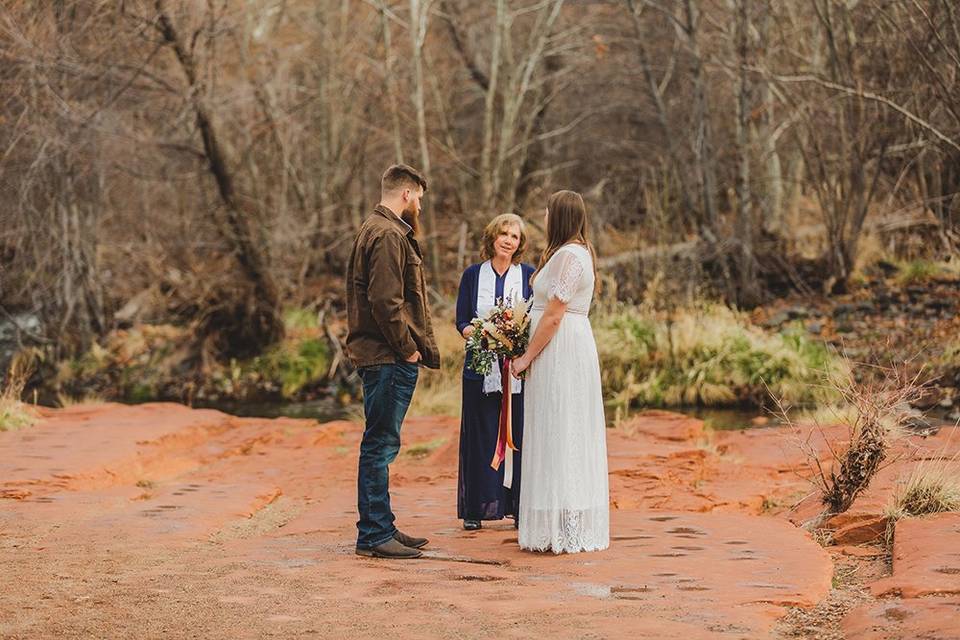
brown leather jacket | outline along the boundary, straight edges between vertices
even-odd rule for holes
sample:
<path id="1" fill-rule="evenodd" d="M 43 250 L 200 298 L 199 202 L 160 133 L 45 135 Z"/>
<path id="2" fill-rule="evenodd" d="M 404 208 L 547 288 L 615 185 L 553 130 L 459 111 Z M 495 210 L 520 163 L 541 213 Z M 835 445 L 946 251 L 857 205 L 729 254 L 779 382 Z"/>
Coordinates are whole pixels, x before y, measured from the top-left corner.
<path id="1" fill-rule="evenodd" d="M 422 264 L 422 253 L 410 227 L 385 206 L 378 205 L 362 225 L 354 243 L 346 274 L 348 324 L 347 352 L 356 368 L 401 361 L 420 351 L 423 365 L 437 370 L 440 365 L 440 355 L 437 347 L 426 297 L 427 293 Z"/>

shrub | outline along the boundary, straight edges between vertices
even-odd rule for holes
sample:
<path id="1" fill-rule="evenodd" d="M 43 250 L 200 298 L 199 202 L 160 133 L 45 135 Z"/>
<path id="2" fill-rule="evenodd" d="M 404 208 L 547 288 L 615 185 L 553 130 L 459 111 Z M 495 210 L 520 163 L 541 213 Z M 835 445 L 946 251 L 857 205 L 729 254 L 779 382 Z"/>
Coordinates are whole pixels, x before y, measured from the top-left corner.
<path id="1" fill-rule="evenodd" d="M 822 343 L 810 340 L 800 332 L 770 333 L 750 323 L 745 315 L 720 305 L 709 305 L 678 310 L 669 314 L 650 311 L 643 307 L 620 305 L 597 312 L 593 320 L 600 358 L 604 387 L 611 407 L 620 413 L 635 405 L 660 406 L 702 405 L 717 406 L 751 403 L 762 404 L 775 397 L 792 404 L 820 402 L 832 394 L 822 383 L 824 378 L 842 375 L 847 366 Z"/>
<path id="2" fill-rule="evenodd" d="M 881 375 L 860 376 L 866 380 L 862 383 L 851 371 L 845 379 L 837 379 L 832 382 L 841 399 L 839 406 L 848 407 L 843 423 L 846 429 L 842 438 L 827 442 L 830 458 L 825 462 L 821 460 L 821 453 L 808 439 L 799 441 L 799 445 L 806 454 L 808 470 L 812 481 L 817 485 L 824 508 L 817 516 L 804 523 L 804 528 L 815 530 L 831 516 L 846 511 L 869 485 L 889 453 L 891 444 L 904 434 L 904 426 L 913 415 L 911 405 L 924 393 L 917 376 L 908 377 L 902 367 L 883 369 L 876 367 Z M 781 413 L 787 422 L 792 423 L 786 411 L 781 404 Z M 827 437 L 820 424 L 815 423 L 816 430 Z"/>

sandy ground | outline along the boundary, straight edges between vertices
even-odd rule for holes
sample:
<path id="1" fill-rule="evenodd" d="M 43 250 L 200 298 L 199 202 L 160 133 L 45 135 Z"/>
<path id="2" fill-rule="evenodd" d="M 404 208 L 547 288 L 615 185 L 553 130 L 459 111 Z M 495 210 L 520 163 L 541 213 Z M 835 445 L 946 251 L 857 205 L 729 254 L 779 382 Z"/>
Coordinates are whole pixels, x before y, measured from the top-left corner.
<path id="1" fill-rule="evenodd" d="M 612 545 L 607 552 L 558 556 L 519 551 L 511 521 L 488 524 L 481 532 L 464 532 L 455 517 L 458 421 L 444 418 L 410 420 L 403 428 L 405 451 L 392 469 L 392 491 L 400 529 L 432 538 L 425 559 L 399 562 L 354 556 L 356 457 L 361 427 L 348 422 L 245 419 L 170 404 L 104 405 L 52 411 L 34 428 L 0 435 L 0 638 L 383 638 L 724 638 L 823 637 L 819 625 L 796 615 L 829 601 L 837 586 L 832 554 L 788 521 L 784 507 L 810 490 L 798 473 L 803 462 L 788 436 L 769 429 L 737 434 L 710 434 L 697 420 L 655 411 L 609 433 Z M 881 558 L 876 578 L 886 583 L 844 608 L 850 637 L 915 637 L 877 634 L 873 620 L 888 615 L 892 601 L 907 612 L 896 633 L 911 634 L 911 616 L 933 629 L 928 638 L 955 638 L 960 576 L 951 572 L 953 559 L 930 559 L 930 571 L 944 568 L 941 589 L 900 600 L 895 557 L 892 576 Z M 960 549 L 960 526 L 945 520 L 938 534 L 948 549 Z M 906 581 L 924 581 L 922 563 L 912 559 Z"/>

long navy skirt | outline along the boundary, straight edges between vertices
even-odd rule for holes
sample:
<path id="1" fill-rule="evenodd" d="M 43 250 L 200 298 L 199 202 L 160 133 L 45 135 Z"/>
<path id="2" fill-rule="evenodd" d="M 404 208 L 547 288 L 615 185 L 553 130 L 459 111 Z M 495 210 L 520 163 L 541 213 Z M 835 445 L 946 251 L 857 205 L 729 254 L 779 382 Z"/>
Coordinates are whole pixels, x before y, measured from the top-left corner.
<path id="1" fill-rule="evenodd" d="M 496 445 L 502 396 L 500 392 L 485 394 L 483 390 L 483 381 L 463 378 L 458 491 L 458 518 L 468 520 L 498 520 L 507 515 L 519 514 L 521 451 L 514 451 L 512 489 L 503 488 L 505 462 L 501 464 L 499 471 L 492 470 L 491 463 Z M 522 451 L 523 407 L 523 396 L 521 392 L 512 396 L 513 439 L 516 446 Z"/>

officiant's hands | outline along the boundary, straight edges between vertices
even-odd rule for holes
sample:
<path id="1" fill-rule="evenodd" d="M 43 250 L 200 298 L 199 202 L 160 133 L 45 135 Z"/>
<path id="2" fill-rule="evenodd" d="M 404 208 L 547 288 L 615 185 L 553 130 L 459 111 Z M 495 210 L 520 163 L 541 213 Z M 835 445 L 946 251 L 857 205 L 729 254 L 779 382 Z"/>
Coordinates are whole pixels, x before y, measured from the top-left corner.
<path id="1" fill-rule="evenodd" d="M 524 355 L 516 359 L 511 362 L 511 375 L 518 380 L 522 378 L 523 374 L 530 366 L 530 361 L 525 353 Z"/>

